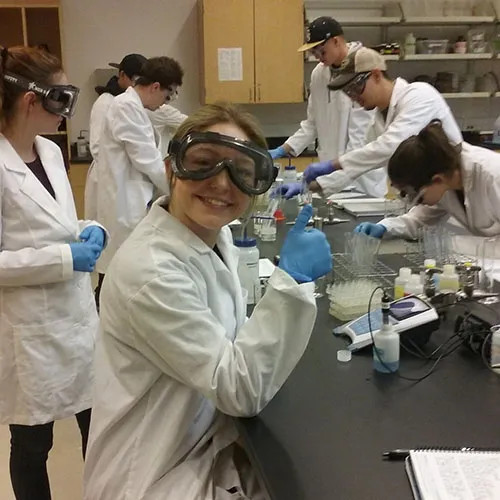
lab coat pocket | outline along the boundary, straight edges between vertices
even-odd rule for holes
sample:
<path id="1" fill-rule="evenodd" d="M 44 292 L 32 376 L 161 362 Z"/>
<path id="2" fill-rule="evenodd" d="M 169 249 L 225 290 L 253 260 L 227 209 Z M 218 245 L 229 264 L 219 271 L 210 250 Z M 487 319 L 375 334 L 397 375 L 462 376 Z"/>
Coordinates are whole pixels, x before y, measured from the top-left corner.
<path id="1" fill-rule="evenodd" d="M 20 388 L 23 394 L 27 407 L 34 413 L 44 413 L 56 415 L 80 401 L 90 396 L 92 377 L 92 364 L 94 348 L 94 336 L 88 327 L 71 323 L 66 320 L 59 321 L 38 325 L 18 325 L 13 327 L 16 364 Z"/>

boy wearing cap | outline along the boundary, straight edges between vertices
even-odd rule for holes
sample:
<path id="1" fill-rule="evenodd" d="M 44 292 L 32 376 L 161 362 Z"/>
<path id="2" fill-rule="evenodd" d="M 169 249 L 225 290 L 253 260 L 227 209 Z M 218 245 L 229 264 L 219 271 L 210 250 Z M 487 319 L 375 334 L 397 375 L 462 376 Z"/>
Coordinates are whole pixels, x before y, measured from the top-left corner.
<path id="1" fill-rule="evenodd" d="M 124 93 L 114 98 L 105 116 L 99 144 L 99 151 L 96 169 L 97 175 L 97 219 L 106 224 L 110 237 L 106 252 L 101 253 L 100 264 L 95 268 L 99 274 L 99 285 L 96 291 L 96 301 L 108 265 L 117 250 L 145 215 L 155 192 L 163 194 L 169 193 L 163 158 L 157 146 L 154 130 L 146 110 L 156 111 L 176 94 L 178 88 L 182 85 L 183 71 L 178 62 L 168 57 L 155 57 L 146 60 L 141 69 L 137 79 Z"/>
<path id="2" fill-rule="evenodd" d="M 388 161 L 401 142 L 411 136 L 416 135 L 434 119 L 441 120 L 443 128 L 451 143 L 457 145 L 463 141 L 462 135 L 449 107 L 440 93 L 432 86 L 423 82 L 409 83 L 400 77 L 392 81 L 386 74 L 386 63 L 382 56 L 375 51 L 367 48 L 362 48 L 346 56 L 337 75 L 329 85 L 332 90 L 340 90 L 358 104 L 367 110 L 375 110 L 375 117 L 367 137 L 369 142 L 362 147 L 331 159 L 327 168 L 308 167 L 304 175 L 312 190 L 321 191 L 326 196 L 336 193 L 355 179 L 375 169 L 386 169 Z"/>
<path id="3" fill-rule="evenodd" d="M 325 165 L 324 162 L 365 144 L 365 136 L 372 119 L 372 114 L 356 105 L 343 93 L 327 88 L 330 81 L 336 77 L 340 65 L 347 55 L 355 51 L 362 46 L 360 42 L 346 43 L 341 25 L 332 17 L 319 17 L 309 24 L 307 36 L 307 43 L 298 49 L 300 52 L 309 51 L 320 61 L 312 72 L 307 112 L 307 118 L 301 122 L 299 130 L 281 146 L 269 152 L 275 158 L 299 154 L 317 138 L 319 143 L 318 152 L 320 163 L 312 164 L 320 167 Z M 359 178 L 354 184 L 358 190 L 376 197 L 383 196 L 386 191 L 386 176 L 384 170 L 370 172 Z M 300 189 L 297 184 L 296 190 Z"/>

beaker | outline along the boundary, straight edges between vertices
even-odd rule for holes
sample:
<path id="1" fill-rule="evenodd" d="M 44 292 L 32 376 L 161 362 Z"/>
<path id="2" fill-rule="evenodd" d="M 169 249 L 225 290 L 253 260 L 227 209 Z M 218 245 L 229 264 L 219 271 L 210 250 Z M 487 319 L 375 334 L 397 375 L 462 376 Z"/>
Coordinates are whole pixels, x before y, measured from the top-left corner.
<path id="1" fill-rule="evenodd" d="M 274 217 L 262 219 L 262 223 L 260 231 L 260 237 L 263 242 L 272 242 L 276 241 L 277 234 L 277 230 L 276 221 Z"/>

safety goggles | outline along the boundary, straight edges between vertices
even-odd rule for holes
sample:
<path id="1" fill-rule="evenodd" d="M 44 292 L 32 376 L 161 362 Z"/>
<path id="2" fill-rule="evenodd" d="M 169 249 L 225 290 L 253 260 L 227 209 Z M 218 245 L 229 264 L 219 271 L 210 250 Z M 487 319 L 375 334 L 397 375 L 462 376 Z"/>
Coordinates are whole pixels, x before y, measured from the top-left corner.
<path id="1" fill-rule="evenodd" d="M 12 73 L 6 72 L 3 76 L 4 80 L 25 90 L 31 91 L 40 96 L 43 108 L 50 113 L 67 118 L 71 118 L 74 113 L 79 93 L 79 89 L 71 85 L 55 85 L 49 86 L 38 83 Z"/>
<path id="2" fill-rule="evenodd" d="M 179 93 L 178 95 L 178 90 L 175 88 L 169 88 L 167 89 L 166 98 L 166 103 L 171 103 L 177 100 Z"/>
<path id="3" fill-rule="evenodd" d="M 418 190 L 412 187 L 407 187 L 399 191 L 399 195 L 402 200 L 407 204 L 407 211 L 418 205 L 423 203 L 424 196 L 427 189 L 427 185 Z"/>
<path id="4" fill-rule="evenodd" d="M 351 98 L 355 98 L 361 96 L 365 89 L 367 80 L 371 77 L 371 72 L 365 72 L 358 75 L 350 82 L 341 89 L 346 94 Z"/>
<path id="5" fill-rule="evenodd" d="M 274 165 L 271 157 L 267 151 L 250 142 L 212 132 L 188 134 L 182 141 L 172 141 L 169 145 L 168 153 L 172 158 L 172 169 L 177 178 L 193 180 L 203 180 L 216 175 L 224 169 L 227 169 L 231 180 L 243 193 L 250 195 L 261 195 L 269 189 L 277 176 L 279 170 Z"/>

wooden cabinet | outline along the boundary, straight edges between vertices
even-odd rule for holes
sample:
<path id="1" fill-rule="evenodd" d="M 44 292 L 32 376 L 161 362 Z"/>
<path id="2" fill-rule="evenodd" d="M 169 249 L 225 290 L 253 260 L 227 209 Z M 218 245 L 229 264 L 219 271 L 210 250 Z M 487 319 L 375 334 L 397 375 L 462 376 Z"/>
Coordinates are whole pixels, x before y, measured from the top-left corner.
<path id="1" fill-rule="evenodd" d="M 207 103 L 224 100 L 240 103 L 281 103 L 304 102 L 304 72 L 303 55 L 297 51 L 304 39 L 304 13 L 302 0 L 199 0 L 201 87 L 201 101 Z"/>

